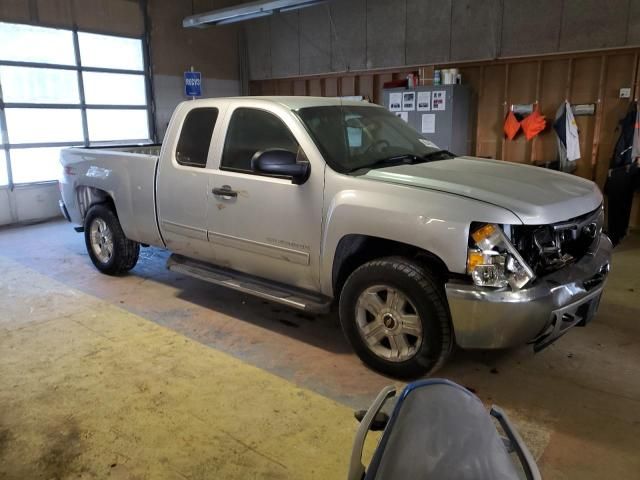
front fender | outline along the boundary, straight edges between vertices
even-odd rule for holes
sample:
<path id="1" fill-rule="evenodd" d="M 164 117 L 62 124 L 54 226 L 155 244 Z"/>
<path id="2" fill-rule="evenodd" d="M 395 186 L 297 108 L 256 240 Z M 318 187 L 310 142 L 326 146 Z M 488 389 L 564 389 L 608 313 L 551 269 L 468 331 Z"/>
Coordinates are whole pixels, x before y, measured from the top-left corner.
<path id="1" fill-rule="evenodd" d="M 330 172 L 327 174 L 325 204 L 325 224 L 322 241 L 321 289 L 324 294 L 333 295 L 332 272 L 336 248 L 343 237 L 350 234 L 358 234 L 390 240 L 414 246 L 429 252 L 442 260 L 450 272 L 465 273 L 469 230 L 472 221 L 508 224 L 521 224 L 520 220 L 510 211 L 494 205 L 457 195 L 425 189 L 373 181 Z"/>

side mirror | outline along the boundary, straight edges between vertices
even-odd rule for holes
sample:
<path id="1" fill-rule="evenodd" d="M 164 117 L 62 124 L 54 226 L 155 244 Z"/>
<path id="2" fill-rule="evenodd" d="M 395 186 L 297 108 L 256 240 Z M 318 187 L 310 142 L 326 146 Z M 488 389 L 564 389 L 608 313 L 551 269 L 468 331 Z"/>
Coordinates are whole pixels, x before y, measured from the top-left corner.
<path id="1" fill-rule="evenodd" d="M 297 162 L 297 154 L 288 150 L 280 149 L 271 149 L 269 150 L 256 152 L 251 161 L 251 166 L 254 171 L 266 174 L 286 177 L 291 178 L 293 184 L 297 185 L 302 184 L 308 179 L 310 172 L 310 164 L 307 162 Z"/>

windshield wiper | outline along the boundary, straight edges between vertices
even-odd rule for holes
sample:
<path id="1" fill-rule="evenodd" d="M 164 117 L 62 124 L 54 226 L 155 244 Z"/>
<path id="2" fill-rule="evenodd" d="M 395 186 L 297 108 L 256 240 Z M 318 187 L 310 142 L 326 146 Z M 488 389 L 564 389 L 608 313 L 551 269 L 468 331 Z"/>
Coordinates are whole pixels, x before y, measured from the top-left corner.
<path id="1" fill-rule="evenodd" d="M 363 169 L 370 169 L 390 166 L 402 164 L 412 164 L 416 162 L 421 160 L 422 157 L 412 154 L 405 154 L 401 155 L 397 155 L 380 159 L 372 163 L 350 169 L 349 172 L 351 172 Z"/>
<path id="2" fill-rule="evenodd" d="M 420 158 L 426 161 L 433 161 L 454 158 L 457 156 L 446 150 L 442 149 L 438 150 L 428 153 Z"/>
<path id="3" fill-rule="evenodd" d="M 422 156 L 411 154 L 405 154 L 397 155 L 381 159 L 369 164 L 351 169 L 348 172 L 352 172 L 363 169 L 372 169 L 398 165 L 403 164 L 414 164 L 456 157 L 453 154 L 445 150 L 437 150 Z"/>

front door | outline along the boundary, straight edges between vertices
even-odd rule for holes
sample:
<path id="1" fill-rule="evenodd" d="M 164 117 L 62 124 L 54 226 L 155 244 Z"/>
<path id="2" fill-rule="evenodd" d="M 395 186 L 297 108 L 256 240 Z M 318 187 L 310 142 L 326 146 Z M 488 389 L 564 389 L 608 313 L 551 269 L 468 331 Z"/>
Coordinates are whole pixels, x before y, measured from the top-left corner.
<path id="1" fill-rule="evenodd" d="M 303 148 L 311 149 L 310 140 L 289 112 L 280 114 L 264 109 L 238 107 L 229 112 L 226 138 L 220 153 L 219 167 L 210 178 L 210 199 L 208 241 L 213 244 L 220 259 L 218 263 L 239 271 L 313 291 L 319 290 L 319 255 L 320 251 L 324 165 L 312 163 L 310 178 L 302 185 L 295 185 L 288 179 L 258 174 L 251 168 L 251 159 L 257 152 L 275 148 L 285 149 L 297 153 L 299 161 L 308 161 Z"/>

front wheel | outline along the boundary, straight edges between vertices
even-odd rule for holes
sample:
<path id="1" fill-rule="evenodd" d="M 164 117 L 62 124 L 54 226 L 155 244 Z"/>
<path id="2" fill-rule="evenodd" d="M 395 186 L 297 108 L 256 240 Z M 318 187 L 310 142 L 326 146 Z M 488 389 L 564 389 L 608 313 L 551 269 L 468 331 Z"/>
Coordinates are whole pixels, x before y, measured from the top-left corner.
<path id="1" fill-rule="evenodd" d="M 103 204 L 91 206 L 85 218 L 84 232 L 87 251 L 95 267 L 103 273 L 110 275 L 117 275 L 130 270 L 136 265 L 139 254 L 139 244 L 126 238 L 117 217 L 111 208 Z"/>
<path id="2" fill-rule="evenodd" d="M 367 365 L 385 374 L 401 378 L 413 378 L 433 372 L 445 362 L 453 347 L 453 338 L 447 304 L 442 289 L 432 275 L 416 263 L 400 257 L 390 257 L 368 262 L 357 269 L 349 276 L 341 293 L 339 307 L 341 324 L 344 332 L 357 354 Z"/>

